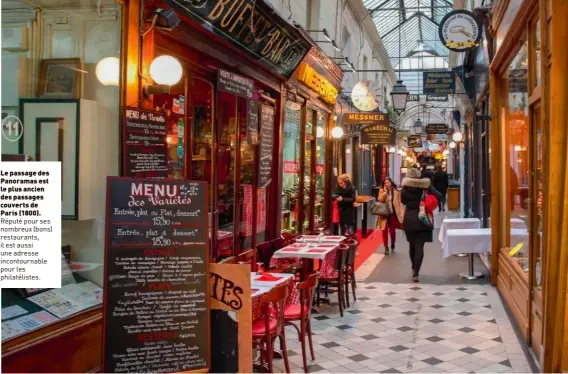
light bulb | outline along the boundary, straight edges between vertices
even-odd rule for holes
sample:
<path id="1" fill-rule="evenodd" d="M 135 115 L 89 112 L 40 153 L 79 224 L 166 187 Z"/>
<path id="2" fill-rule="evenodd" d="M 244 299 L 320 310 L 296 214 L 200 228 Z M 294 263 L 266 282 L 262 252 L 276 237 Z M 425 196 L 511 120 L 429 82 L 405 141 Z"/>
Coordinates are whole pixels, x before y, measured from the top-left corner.
<path id="1" fill-rule="evenodd" d="M 320 138 L 324 136 L 325 132 L 323 128 L 324 127 L 318 126 L 317 129 L 317 134 L 316 134 L 318 138 Z"/>
<path id="2" fill-rule="evenodd" d="M 95 72 L 97 78 L 103 85 L 108 86 L 119 86 L 119 80 L 120 62 L 118 58 L 114 57 L 106 57 L 101 60 L 97 63 Z"/>
<path id="3" fill-rule="evenodd" d="M 153 60 L 150 66 L 149 72 L 151 77 L 153 81 L 160 85 L 169 85 L 171 86 L 177 84 L 180 80 L 182 76 L 182 67 L 180 63 L 176 58 L 167 55 L 163 55 L 158 57 Z"/>
<path id="4" fill-rule="evenodd" d="M 515 145 L 514 148 L 514 149 L 516 152 L 520 152 L 522 149 L 523 148 L 519 145 Z"/>
<path id="5" fill-rule="evenodd" d="M 449 150 L 447 149 L 446 148 L 443 152 L 443 155 L 448 155 L 449 154 Z"/>
<path id="6" fill-rule="evenodd" d="M 394 153 L 396 152 L 396 148 L 393 146 L 391 146 L 388 151 L 390 153 Z"/>
<path id="7" fill-rule="evenodd" d="M 463 136 L 461 132 L 460 131 L 456 131 L 458 132 L 453 133 L 452 137 L 453 141 L 458 142 L 462 141 L 463 140 Z"/>
<path id="8" fill-rule="evenodd" d="M 456 148 L 456 143 L 453 141 L 449 143 L 449 147 L 453 149 Z"/>
<path id="9" fill-rule="evenodd" d="M 337 126 L 332 129 L 331 134 L 333 138 L 337 139 L 341 138 L 344 134 L 342 127 L 338 126 Z"/>
<path id="10" fill-rule="evenodd" d="M 347 148 L 345 152 L 347 153 L 345 154 L 350 154 L 351 153 L 351 149 L 349 148 Z"/>

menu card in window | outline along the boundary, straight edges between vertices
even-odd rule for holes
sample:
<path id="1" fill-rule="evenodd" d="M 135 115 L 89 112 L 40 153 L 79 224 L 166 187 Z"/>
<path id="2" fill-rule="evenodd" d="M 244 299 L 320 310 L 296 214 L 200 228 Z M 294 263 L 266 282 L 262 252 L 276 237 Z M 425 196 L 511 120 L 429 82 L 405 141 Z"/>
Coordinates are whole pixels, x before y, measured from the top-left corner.
<path id="1" fill-rule="evenodd" d="M 260 143 L 260 156 L 258 174 L 258 187 L 266 187 L 271 182 L 272 164 L 272 158 L 274 146 L 274 120 L 275 112 L 273 107 L 265 105 L 261 105 L 261 120 Z"/>
<path id="2" fill-rule="evenodd" d="M 248 104 L 247 135 L 247 142 L 250 144 L 258 144 L 258 128 L 259 122 L 258 103 L 253 100 L 248 100 Z"/>
<path id="3" fill-rule="evenodd" d="M 168 176 L 167 155 L 167 143 L 166 143 L 167 131 L 166 116 L 162 113 L 126 107 L 124 113 L 124 124 L 123 143 L 125 166 L 125 175 L 129 177 L 160 179 L 164 179 Z"/>
<path id="4" fill-rule="evenodd" d="M 103 353 L 103 372 L 177 372 L 209 368 L 209 349 L 208 250 L 207 184 L 203 182 L 169 180 L 165 181 L 109 177 L 107 183 L 107 197 Z"/>

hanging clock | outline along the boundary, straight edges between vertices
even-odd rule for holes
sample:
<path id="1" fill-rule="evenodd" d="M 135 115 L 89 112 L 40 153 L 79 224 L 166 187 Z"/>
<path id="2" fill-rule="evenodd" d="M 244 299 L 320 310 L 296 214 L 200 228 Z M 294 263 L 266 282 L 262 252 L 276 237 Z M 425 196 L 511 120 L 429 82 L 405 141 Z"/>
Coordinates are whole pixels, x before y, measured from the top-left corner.
<path id="1" fill-rule="evenodd" d="M 481 24 L 474 14 L 466 10 L 460 9 L 449 13 L 440 21 L 439 32 L 440 39 L 448 49 L 457 52 L 463 52 L 468 49 L 476 46 L 479 42 L 481 38 L 481 32 L 482 28 Z"/>
<path id="2" fill-rule="evenodd" d="M 381 98 L 381 93 L 380 86 L 379 82 L 374 81 L 360 81 L 353 87 L 352 92 L 352 101 L 355 107 L 361 111 L 367 112 L 372 111 L 378 108 L 380 104 Z"/>

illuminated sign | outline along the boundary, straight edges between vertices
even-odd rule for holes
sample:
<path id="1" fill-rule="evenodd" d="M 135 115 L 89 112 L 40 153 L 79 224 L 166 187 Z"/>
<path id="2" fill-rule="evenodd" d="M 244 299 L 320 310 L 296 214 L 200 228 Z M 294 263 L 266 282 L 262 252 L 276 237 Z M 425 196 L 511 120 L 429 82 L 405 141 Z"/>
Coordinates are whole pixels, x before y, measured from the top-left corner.
<path id="1" fill-rule="evenodd" d="M 380 113 L 370 113 L 353 112 L 349 113 L 345 113 L 343 119 L 344 124 L 382 124 L 388 126 L 390 122 L 389 123 L 389 118 L 388 114 Z"/>
<path id="2" fill-rule="evenodd" d="M 318 93 L 324 101 L 330 104 L 335 104 L 337 99 L 338 91 L 330 82 L 317 72 L 312 67 L 305 63 L 301 63 L 298 72 L 298 80 L 304 84 L 311 89 Z"/>
<path id="3" fill-rule="evenodd" d="M 372 125 L 361 129 L 361 144 L 393 145 L 396 144 L 396 129 L 387 125 L 378 124 L 380 125 Z"/>

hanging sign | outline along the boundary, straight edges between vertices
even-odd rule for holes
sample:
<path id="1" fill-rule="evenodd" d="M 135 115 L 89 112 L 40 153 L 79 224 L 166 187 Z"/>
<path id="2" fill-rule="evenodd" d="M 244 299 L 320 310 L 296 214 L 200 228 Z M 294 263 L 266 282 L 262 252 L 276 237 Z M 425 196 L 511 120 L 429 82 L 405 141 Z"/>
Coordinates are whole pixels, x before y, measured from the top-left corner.
<path id="1" fill-rule="evenodd" d="M 248 113 L 247 126 L 247 143 L 253 145 L 258 144 L 259 113 L 258 104 L 255 100 L 249 100 L 248 105 L 248 110 L 247 115 Z"/>
<path id="2" fill-rule="evenodd" d="M 311 44 L 302 34 L 262 1 L 248 0 L 163 0 L 184 16 L 190 18 L 208 31 L 216 34 L 219 38 L 228 42 L 274 72 L 289 78 L 293 73 L 298 65 L 310 50 Z"/>
<path id="3" fill-rule="evenodd" d="M 426 130 L 427 134 L 447 134 L 448 130 L 448 126 L 445 124 L 439 123 L 441 124 L 435 123 L 431 123 L 426 126 Z"/>
<path id="4" fill-rule="evenodd" d="M 231 93 L 231 94 L 249 99 L 253 97 L 254 84 L 253 80 L 244 77 L 234 73 L 219 69 L 217 76 L 217 82 L 219 90 Z"/>
<path id="5" fill-rule="evenodd" d="M 382 113 L 370 113 L 352 112 L 350 113 L 344 113 L 343 118 L 343 123 L 348 125 L 355 124 L 357 125 L 362 124 L 379 124 L 389 126 L 389 115 Z"/>
<path id="6" fill-rule="evenodd" d="M 365 112 L 369 112 L 374 110 L 379 107 L 379 103 L 381 99 L 381 93 L 380 86 L 379 82 L 367 81 L 360 81 L 353 87 L 352 92 L 351 98 L 354 106 L 358 109 Z"/>
<path id="7" fill-rule="evenodd" d="M 361 129 L 361 138 L 360 140 L 361 144 L 384 145 L 396 145 L 396 129 L 387 125 L 371 125 Z"/>
<path id="8" fill-rule="evenodd" d="M 199 181 L 158 181 L 154 180 L 108 177 L 107 184 L 105 250 L 103 356 L 102 372 L 110 373 L 125 372 L 176 372 L 207 369 L 210 363 L 208 277 L 208 222 L 207 183 Z"/>
<path id="9" fill-rule="evenodd" d="M 407 98 L 407 102 L 415 102 L 420 101 L 420 95 L 416 94 L 409 94 Z"/>
<path id="10" fill-rule="evenodd" d="M 453 71 L 445 71 L 441 72 L 423 71 L 423 90 L 424 94 L 451 94 L 455 93 L 455 87 L 456 83 L 455 74 Z"/>
<path id="11" fill-rule="evenodd" d="M 324 101 L 330 104 L 335 104 L 337 99 L 338 91 L 330 82 L 316 71 L 316 70 L 306 63 L 301 63 L 298 72 L 297 79 L 305 85 L 314 91 L 317 92 Z"/>
<path id="12" fill-rule="evenodd" d="M 481 24 L 474 14 L 466 10 L 458 9 L 446 14 L 439 23 L 439 35 L 440 39 L 447 48 L 456 52 L 462 52 L 477 45 L 480 41 L 482 28 Z"/>
<path id="13" fill-rule="evenodd" d="M 125 175 L 129 177 L 159 179 L 164 179 L 168 176 L 167 153 L 167 145 L 166 141 L 167 131 L 167 125 L 164 113 L 142 110 L 135 108 L 126 107 L 124 111 L 123 142 Z"/>
<path id="14" fill-rule="evenodd" d="M 272 166 L 273 160 L 274 138 L 274 120 L 275 112 L 272 106 L 265 105 L 261 105 L 261 119 L 260 142 L 260 157 L 258 173 L 258 187 L 265 188 L 271 181 Z"/>
<path id="15" fill-rule="evenodd" d="M 422 143 L 421 136 L 415 135 L 411 136 L 408 136 L 407 141 L 407 146 L 410 148 L 418 148 L 422 147 Z"/>
<path id="16" fill-rule="evenodd" d="M 448 95 L 446 94 L 439 94 L 437 95 L 427 95 L 426 100 L 429 101 L 440 102 L 447 101 L 448 99 Z"/>

